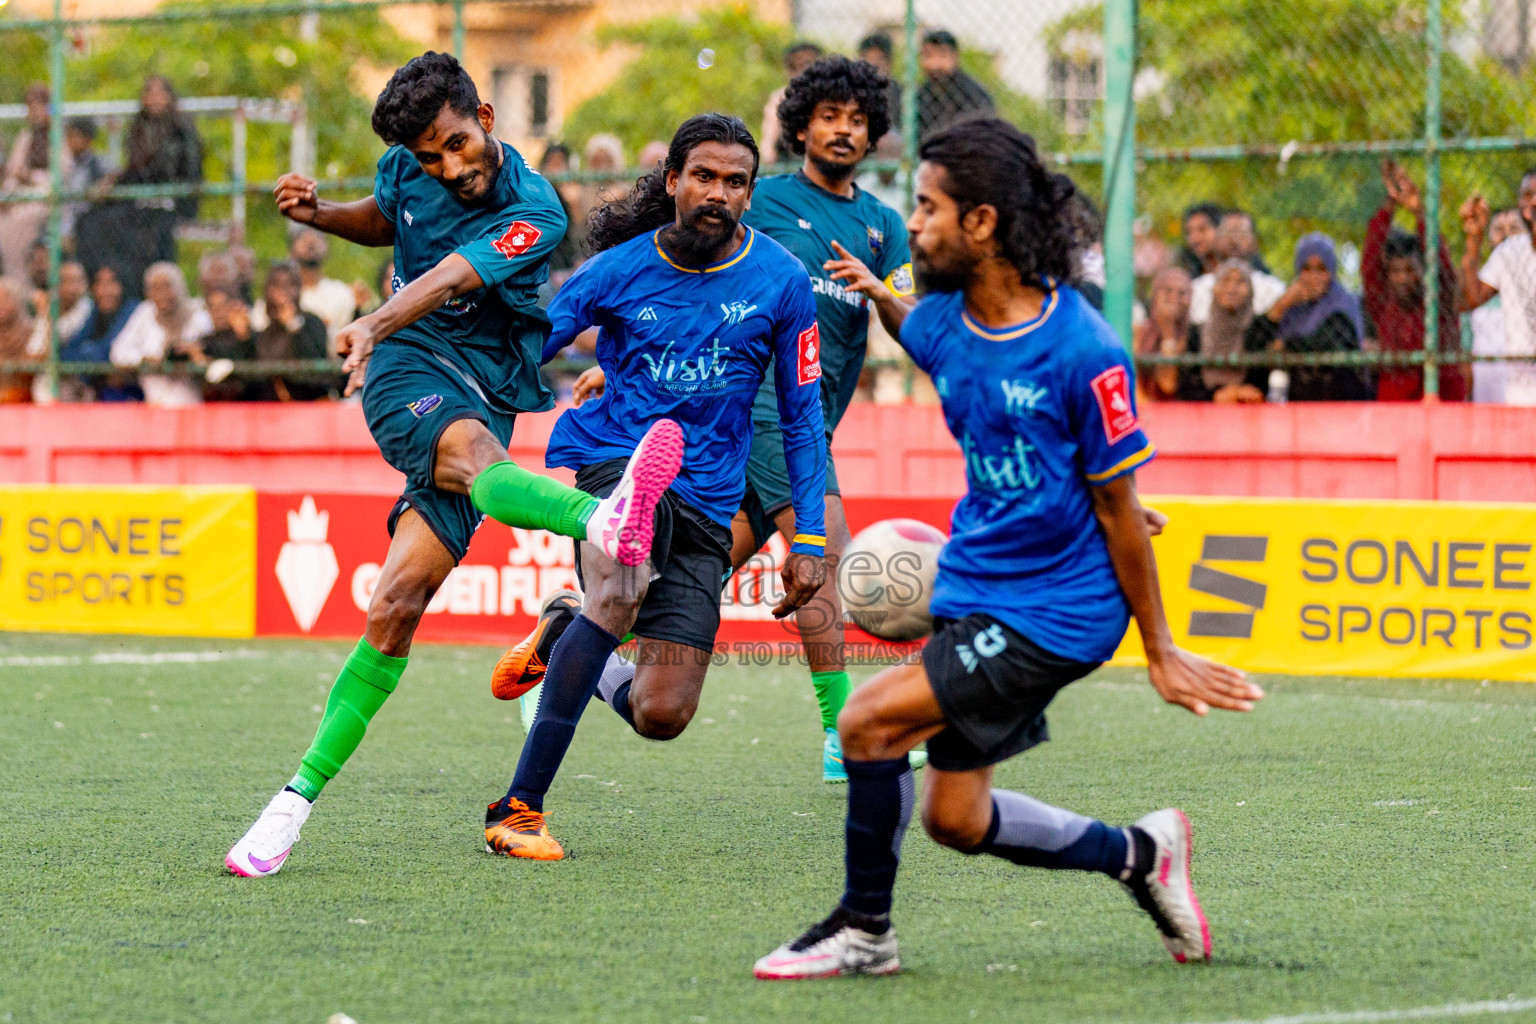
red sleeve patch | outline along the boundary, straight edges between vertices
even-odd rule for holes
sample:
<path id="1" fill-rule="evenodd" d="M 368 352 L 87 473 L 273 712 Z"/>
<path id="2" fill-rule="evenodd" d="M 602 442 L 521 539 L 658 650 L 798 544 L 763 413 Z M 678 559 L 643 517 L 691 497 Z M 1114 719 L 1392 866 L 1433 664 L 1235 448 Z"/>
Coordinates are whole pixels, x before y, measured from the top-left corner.
<path id="1" fill-rule="evenodd" d="M 1123 366 L 1113 366 L 1092 379 L 1091 384 L 1101 415 L 1107 442 L 1112 445 L 1131 435 L 1138 427 L 1138 422 L 1132 406 L 1128 374 Z"/>
<path id="2" fill-rule="evenodd" d="M 799 333 L 797 342 L 798 356 L 798 383 L 803 386 L 821 378 L 819 334 L 819 324 L 813 323 L 811 327 Z"/>
<path id="3" fill-rule="evenodd" d="M 517 221 L 512 223 L 501 238 L 492 243 L 494 248 L 506 258 L 510 260 L 522 255 L 535 245 L 541 236 L 539 229 L 525 221 Z"/>

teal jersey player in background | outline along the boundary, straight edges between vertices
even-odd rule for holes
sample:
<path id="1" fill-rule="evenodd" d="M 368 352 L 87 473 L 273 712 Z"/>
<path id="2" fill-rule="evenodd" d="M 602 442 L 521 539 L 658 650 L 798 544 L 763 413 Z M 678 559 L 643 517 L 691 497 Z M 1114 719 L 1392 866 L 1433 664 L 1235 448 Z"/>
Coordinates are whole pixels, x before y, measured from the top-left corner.
<path id="1" fill-rule="evenodd" d="M 796 152 L 806 154 L 800 172 L 760 180 L 743 221 L 774 240 L 797 257 L 811 278 L 818 320 L 820 388 L 827 442 L 851 399 L 863 365 L 871 304 L 888 332 L 895 337 L 915 299 L 904 218 L 853 184 L 858 165 L 890 127 L 889 80 L 870 64 L 836 56 L 819 59 L 789 83 L 777 116 Z M 824 734 L 822 764 L 825 782 L 846 782 L 835 720 L 852 689 L 844 661 L 842 609 L 837 591 L 835 566 L 850 537 L 828 448 L 825 507 L 827 579 L 814 599 L 795 614 L 819 704 Z M 768 374 L 754 401 L 752 446 L 746 469 L 747 491 L 732 524 L 732 571 L 744 566 L 777 530 L 793 550 L 798 533 L 773 375 Z M 492 691 L 500 693 L 523 692 L 541 679 L 556 641 L 575 616 L 574 594 L 551 594 L 537 629 L 503 657 Z M 574 388 L 577 403 L 602 394 L 607 381 L 600 367 L 584 373 Z M 635 668 L 615 655 L 607 671 L 612 679 L 628 678 Z M 912 761 L 920 765 L 925 755 L 917 750 Z M 536 692 L 523 700 L 536 703 Z"/>
<path id="2" fill-rule="evenodd" d="M 321 200 L 313 179 L 286 174 L 275 189 L 279 210 L 290 219 L 369 246 L 393 246 L 398 286 L 386 304 L 338 332 L 337 349 L 347 357 L 348 395 L 361 388 L 368 426 L 387 461 L 406 476 L 406 488 L 387 520 L 392 542 L 370 602 L 365 633 L 332 687 L 317 734 L 293 778 L 225 857 L 228 870 L 246 877 L 272 876 L 284 865 L 315 800 L 361 742 L 368 723 L 400 681 L 419 617 L 466 549 L 484 514 L 514 526 L 545 529 L 593 542 L 621 564 L 636 566 L 648 558 L 652 511 L 677 467 L 642 442 L 625 473 L 641 470 L 645 480 L 626 503 L 606 502 L 518 467 L 506 457 L 516 412 L 549 409 L 553 402 L 537 373 L 550 322 L 535 304 L 536 289 L 548 278 L 547 259 L 566 231 L 566 219 L 556 191 L 511 148 L 493 138 L 494 112 L 453 56 L 428 52 L 398 69 L 376 101 L 373 129 L 390 147 L 380 160 L 374 194 L 349 204 Z"/>
<path id="3" fill-rule="evenodd" d="M 865 358 L 871 305 L 886 331 L 896 338 L 915 299 L 905 218 L 853 183 L 858 166 L 890 127 L 889 80 L 870 64 L 834 55 L 818 60 L 790 83 L 777 114 L 794 151 L 805 155 L 801 171 L 760 181 L 745 221 L 796 254 L 811 277 L 821 338 L 821 387 L 828 446 L 826 507 L 828 582 L 812 603 L 798 612 L 796 619 L 820 707 L 823 727 L 823 779 L 830 783 L 847 781 L 835 721 L 851 689 L 843 649 L 843 611 L 837 590 L 835 565 L 850 539 L 830 450 L 831 437 L 856 389 Z M 775 530 L 790 540 L 797 531 L 779 433 L 772 377 L 767 378 L 754 406 L 754 445 L 747 469 L 748 491 L 733 526 L 733 560 L 738 568 L 757 553 Z"/>

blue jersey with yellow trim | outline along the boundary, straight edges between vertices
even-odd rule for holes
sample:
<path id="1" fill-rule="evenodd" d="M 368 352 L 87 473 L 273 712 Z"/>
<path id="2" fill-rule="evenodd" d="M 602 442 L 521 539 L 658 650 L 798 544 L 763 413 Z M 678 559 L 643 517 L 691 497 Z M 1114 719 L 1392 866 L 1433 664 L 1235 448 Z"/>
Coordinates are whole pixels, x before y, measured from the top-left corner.
<path id="1" fill-rule="evenodd" d="M 726 527 L 741 504 L 752 431 L 752 402 L 772 362 L 777 386 L 778 406 L 798 532 L 791 550 L 820 555 L 823 551 L 826 448 L 819 385 L 821 377 L 816 309 L 809 279 L 797 259 L 767 236 L 748 228 L 738 251 L 722 262 L 699 270 L 677 266 L 666 255 L 654 231 L 595 255 L 573 274 L 548 308 L 554 329 L 544 351 L 547 360 L 589 326 L 598 326 L 596 357 L 608 380 L 604 396 L 561 414 L 545 453 L 547 466 L 575 469 L 632 453 L 649 425 L 666 416 L 679 422 L 687 441 L 681 470 L 672 488 L 684 499 Z"/>
<path id="2" fill-rule="evenodd" d="M 951 619 L 986 611 L 1046 649 L 1072 660 L 1099 661 L 1111 656 L 1125 633 L 1130 615 L 1093 510 L 1090 488 L 1136 469 L 1151 459 L 1155 450 L 1138 425 L 1134 401 L 1134 376 L 1128 356 L 1107 323 L 1074 288 L 1055 286 L 1038 318 L 1003 330 L 982 328 L 966 313 L 961 292 L 928 295 L 906 319 L 900 340 L 917 365 L 933 378 L 949 429 L 963 448 L 968 491 L 953 512 L 950 540 L 943 550 L 931 605 L 934 615 Z"/>
<path id="3" fill-rule="evenodd" d="M 803 172 L 762 178 L 755 186 L 751 206 L 742 220 L 778 241 L 799 259 L 811 278 L 823 349 L 821 386 L 826 427 L 829 434 L 839 422 L 855 390 L 865 358 L 870 311 L 866 296 L 846 289 L 823 268 L 826 261 L 839 258 L 830 243 L 836 241 L 861 261 L 898 297 L 915 294 L 907 232 L 902 215 L 856 185 L 853 197 L 838 196 L 814 184 Z M 776 407 L 771 379 L 764 384 L 755 406 L 758 423 L 771 423 Z"/>
<path id="4" fill-rule="evenodd" d="M 488 404 L 502 412 L 535 411 L 552 408 L 553 397 L 539 379 L 540 352 L 548 332 L 548 319 L 538 305 L 538 289 L 548 278 L 548 259 L 567 229 L 566 215 L 554 187 L 530 167 L 516 150 L 502 142 L 502 162 L 486 201 L 473 205 L 462 203 L 424 171 L 406 148 L 392 145 L 378 161 L 374 197 L 380 211 L 395 227 L 394 286 L 396 290 L 437 266 L 446 257 L 457 252 L 474 267 L 484 286 L 454 299 L 392 335 L 385 343 L 407 343 L 426 350 L 461 373 Z"/>

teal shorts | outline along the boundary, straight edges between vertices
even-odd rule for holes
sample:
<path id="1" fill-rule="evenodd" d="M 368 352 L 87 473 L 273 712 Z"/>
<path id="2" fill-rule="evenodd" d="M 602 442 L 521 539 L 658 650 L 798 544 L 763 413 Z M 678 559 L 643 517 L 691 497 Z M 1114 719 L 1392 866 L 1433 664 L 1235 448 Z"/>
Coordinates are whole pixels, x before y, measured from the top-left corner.
<path id="1" fill-rule="evenodd" d="M 792 489 L 783 452 L 783 434 L 778 422 L 761 422 L 754 419 L 752 440 L 746 474 L 748 485 L 742 501 L 742 509 L 753 532 L 756 543 L 759 549 L 777 529 L 773 517 L 792 505 Z M 826 495 L 841 495 L 829 443 L 826 471 Z"/>
<path id="2" fill-rule="evenodd" d="M 441 490 L 434 485 L 433 471 L 438 441 L 450 424 L 468 418 L 483 423 L 503 447 L 510 444 L 516 415 L 491 408 L 475 382 L 431 352 L 408 343 L 391 341 L 377 346 L 370 357 L 362 402 L 368 427 L 386 461 L 406 476 L 406 489 L 388 515 L 387 527 L 392 537 L 398 520 L 405 510 L 413 508 L 458 562 L 465 556 L 470 540 L 484 517 L 467 496 Z"/>

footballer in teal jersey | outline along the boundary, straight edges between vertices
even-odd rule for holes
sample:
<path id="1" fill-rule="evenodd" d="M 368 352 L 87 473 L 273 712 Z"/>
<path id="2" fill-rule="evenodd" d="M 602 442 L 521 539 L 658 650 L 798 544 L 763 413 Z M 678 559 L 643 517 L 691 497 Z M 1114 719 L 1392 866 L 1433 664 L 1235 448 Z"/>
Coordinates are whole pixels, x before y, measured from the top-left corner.
<path id="1" fill-rule="evenodd" d="M 486 514 L 512 526 L 547 529 L 593 542 L 623 565 L 636 566 L 648 558 L 654 506 L 675 474 L 681 446 L 667 441 L 678 426 L 663 420 L 639 443 L 616 491 L 626 496 L 610 502 L 522 469 L 506 457 L 516 412 L 548 409 L 553 401 L 538 379 L 540 356 L 551 325 L 534 298 L 548 275 L 547 260 L 567 229 L 563 208 L 552 186 L 529 168 L 517 151 L 493 138 L 494 112 L 454 57 L 429 51 L 397 70 L 378 98 L 371 124 L 389 148 L 379 162 L 374 194 L 345 204 L 318 198 L 316 181 L 295 173 L 282 177 L 275 191 L 279 211 L 290 219 L 368 246 L 394 246 L 395 292 L 379 309 L 337 332 L 350 394 L 361 388 L 368 426 L 387 461 L 406 476 L 406 488 L 388 518 L 391 545 L 369 605 L 366 631 L 332 687 L 317 734 L 293 778 L 225 857 L 228 870 L 245 877 L 267 877 L 282 869 L 317 796 L 360 744 L 369 722 L 401 680 L 416 625 Z"/>
<path id="2" fill-rule="evenodd" d="M 921 795 L 921 821 L 933 840 L 965 854 L 994 856 L 1020 866 L 1095 873 L 1119 881 L 1153 921 L 1167 950 L 1179 963 L 1209 960 L 1213 942 L 1189 874 L 1193 834 L 1185 813 L 1170 806 L 1120 827 L 992 785 L 994 766 L 1048 739 L 1045 710 L 1059 691 L 1092 671 L 1115 651 L 1130 614 L 1137 620 L 1151 684 L 1164 699 L 1203 716 L 1213 707 L 1248 712 L 1264 694 L 1241 673 L 1176 647 L 1164 614 L 1147 514 L 1137 496 L 1134 472 L 1154 454 L 1137 420 L 1130 360 L 1106 322 L 1069 284 L 1087 240 L 1074 216 L 1075 186 L 1045 167 L 1032 139 L 998 118 L 962 121 L 923 140 L 911 229 L 915 266 L 926 295 L 907 321 L 900 339 L 919 366 L 934 376 L 948 426 L 967 457 L 967 492 L 955 511 L 932 603 L 936 629 L 918 660 L 884 670 L 855 692 L 839 721 L 849 774 L 843 899 L 827 919 L 757 961 L 755 975 L 764 979 L 810 979 L 860 973 L 886 975 L 901 967 L 890 916 L 903 836 L 918 800 L 906 753 L 926 738 L 930 760 Z"/>

